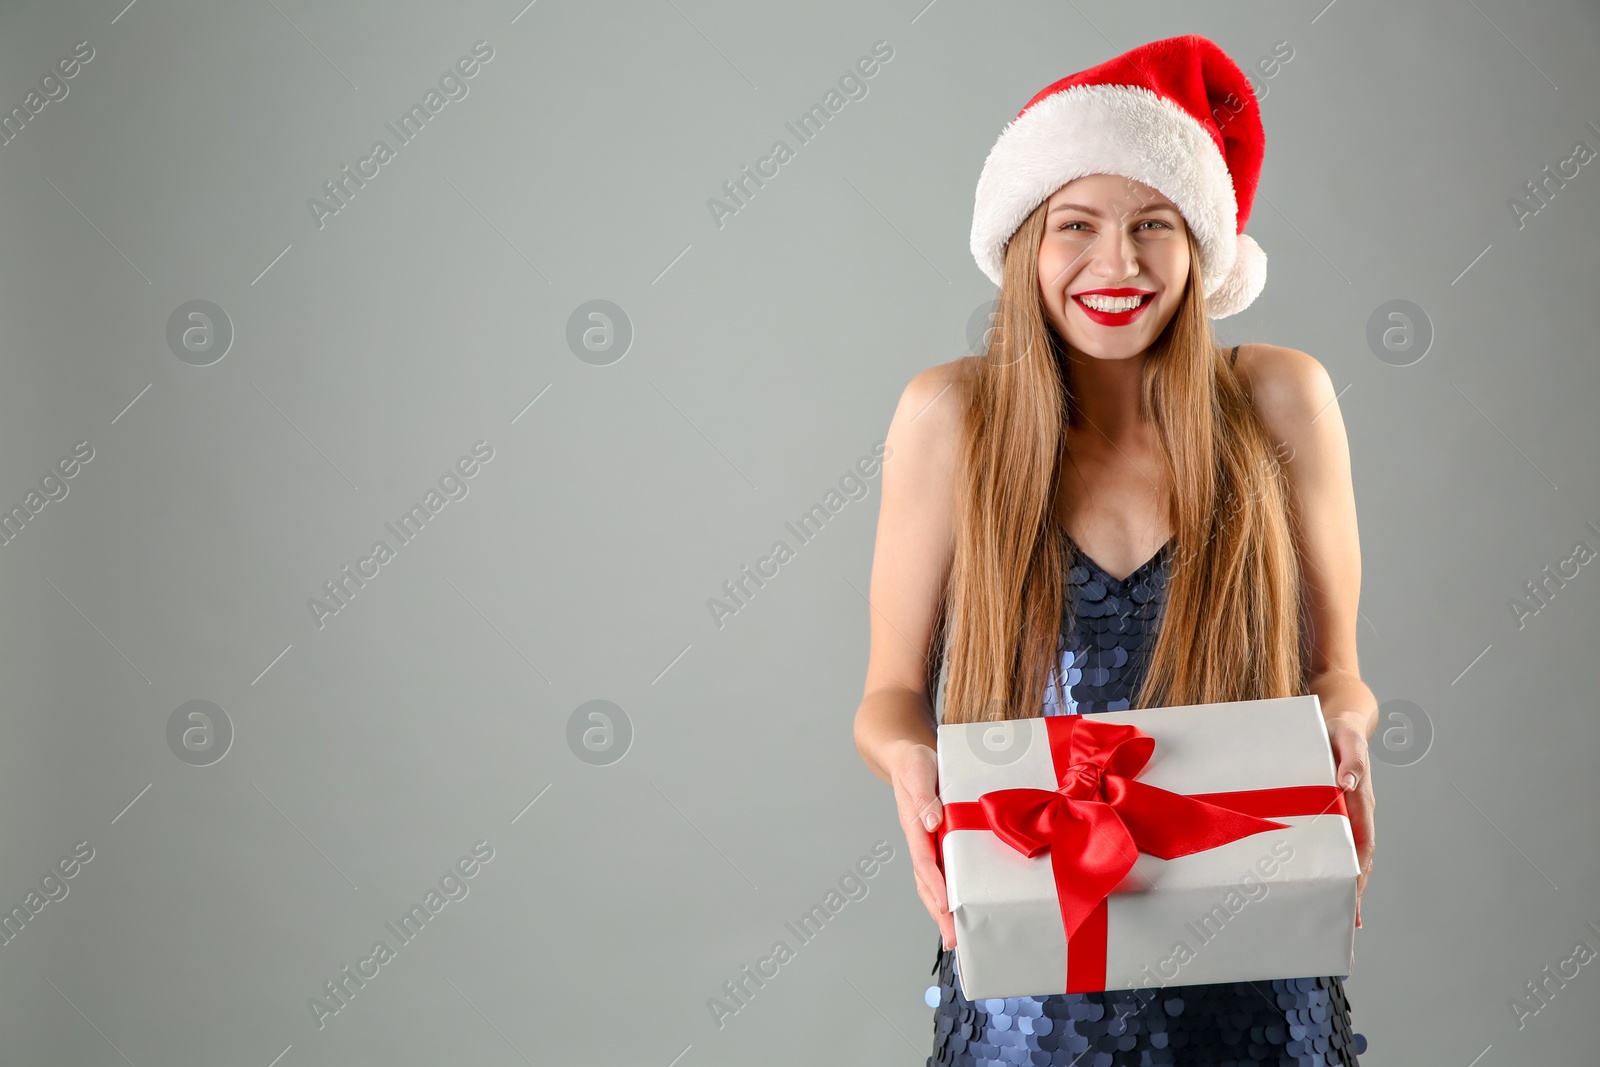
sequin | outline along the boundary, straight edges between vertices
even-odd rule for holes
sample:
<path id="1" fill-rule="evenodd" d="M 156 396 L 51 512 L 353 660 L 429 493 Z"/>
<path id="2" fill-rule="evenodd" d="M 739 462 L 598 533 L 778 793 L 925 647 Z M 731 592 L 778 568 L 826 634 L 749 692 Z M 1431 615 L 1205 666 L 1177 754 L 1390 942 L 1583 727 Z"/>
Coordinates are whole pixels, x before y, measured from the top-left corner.
<path id="1" fill-rule="evenodd" d="M 955 953 L 939 946 L 934 966 L 940 993 L 935 1011 L 933 1050 L 926 1067 L 1066 1067 L 1190 1067 L 1194 1065 L 1302 1064 L 1320 1067 L 1357 1067 L 1368 1046 L 1364 1035 L 1353 1032 L 1342 977 L 1331 976 L 999 999 L 969 1002 L 961 991 Z M 1043 714 L 1086 714 L 1129 708 L 1164 608 L 1171 541 L 1122 581 L 1108 574 L 1065 536 L 1063 549 L 1070 554 L 1059 660 L 1046 691 Z"/>

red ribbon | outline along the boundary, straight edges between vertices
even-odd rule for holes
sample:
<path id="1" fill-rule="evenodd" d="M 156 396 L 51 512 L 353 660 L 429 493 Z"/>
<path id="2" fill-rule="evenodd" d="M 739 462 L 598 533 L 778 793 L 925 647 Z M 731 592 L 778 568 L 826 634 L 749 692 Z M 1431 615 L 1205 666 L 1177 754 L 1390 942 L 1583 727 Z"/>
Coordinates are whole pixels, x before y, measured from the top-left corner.
<path id="1" fill-rule="evenodd" d="M 941 824 L 932 834 L 941 871 L 943 838 L 950 830 L 987 829 L 1029 859 L 1049 850 L 1068 947 L 1067 993 L 1105 989 L 1107 898 L 1133 867 L 1139 851 L 1168 860 L 1210 849 L 1264 831 L 1289 827 L 1265 816 L 1349 814 L 1338 786 L 1301 786 L 1188 796 L 1133 780 L 1153 754 L 1154 739 L 1134 725 L 1099 722 L 1076 714 L 1043 717 L 1058 789 L 1017 788 L 991 791 L 975 801 L 947 803 Z"/>

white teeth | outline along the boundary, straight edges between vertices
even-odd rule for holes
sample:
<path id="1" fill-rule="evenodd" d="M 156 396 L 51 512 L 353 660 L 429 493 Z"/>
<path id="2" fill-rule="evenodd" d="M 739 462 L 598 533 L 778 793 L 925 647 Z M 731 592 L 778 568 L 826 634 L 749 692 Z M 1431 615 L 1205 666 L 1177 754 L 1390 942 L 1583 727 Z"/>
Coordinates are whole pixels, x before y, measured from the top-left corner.
<path id="1" fill-rule="evenodd" d="M 1075 298 L 1085 305 L 1093 309 L 1108 312 L 1118 312 L 1130 310 L 1139 306 L 1145 297 L 1110 297 L 1102 295 L 1081 295 Z"/>

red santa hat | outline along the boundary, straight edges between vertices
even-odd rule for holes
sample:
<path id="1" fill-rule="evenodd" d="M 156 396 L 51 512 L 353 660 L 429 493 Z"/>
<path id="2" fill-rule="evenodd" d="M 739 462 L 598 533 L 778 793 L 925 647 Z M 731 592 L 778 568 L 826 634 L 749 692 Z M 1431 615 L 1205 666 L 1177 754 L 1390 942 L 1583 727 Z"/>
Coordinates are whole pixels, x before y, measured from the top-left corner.
<path id="1" fill-rule="evenodd" d="M 1265 286 L 1266 254 L 1244 230 L 1255 196 L 1265 143 L 1257 99 L 1246 75 L 1215 43 L 1200 35 L 1185 35 L 1147 43 L 1094 67 L 1062 79 L 1041 90 L 1004 129 L 985 161 L 977 186 L 970 245 L 980 269 L 999 286 L 1006 243 L 1025 218 L 1064 184 L 1080 176 L 1103 173 L 1128 177 L 1158 190 L 1177 206 L 1198 242 L 1208 317 L 1222 318 L 1246 309 Z"/>

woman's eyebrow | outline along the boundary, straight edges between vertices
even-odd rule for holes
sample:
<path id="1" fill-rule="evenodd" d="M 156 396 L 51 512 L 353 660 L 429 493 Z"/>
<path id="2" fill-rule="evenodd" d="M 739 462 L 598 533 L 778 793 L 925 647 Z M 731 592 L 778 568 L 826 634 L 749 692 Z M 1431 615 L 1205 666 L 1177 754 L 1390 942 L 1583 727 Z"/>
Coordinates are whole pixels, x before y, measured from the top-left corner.
<path id="1" fill-rule="evenodd" d="M 1089 205 L 1068 202 L 1059 204 L 1049 209 L 1047 215 L 1064 210 L 1076 210 L 1097 218 L 1105 218 L 1104 213 L 1098 209 Z M 1169 204 L 1155 203 L 1150 203 L 1126 213 L 1127 216 L 1134 216 L 1155 211 L 1165 211 L 1176 212 L 1177 208 Z"/>

